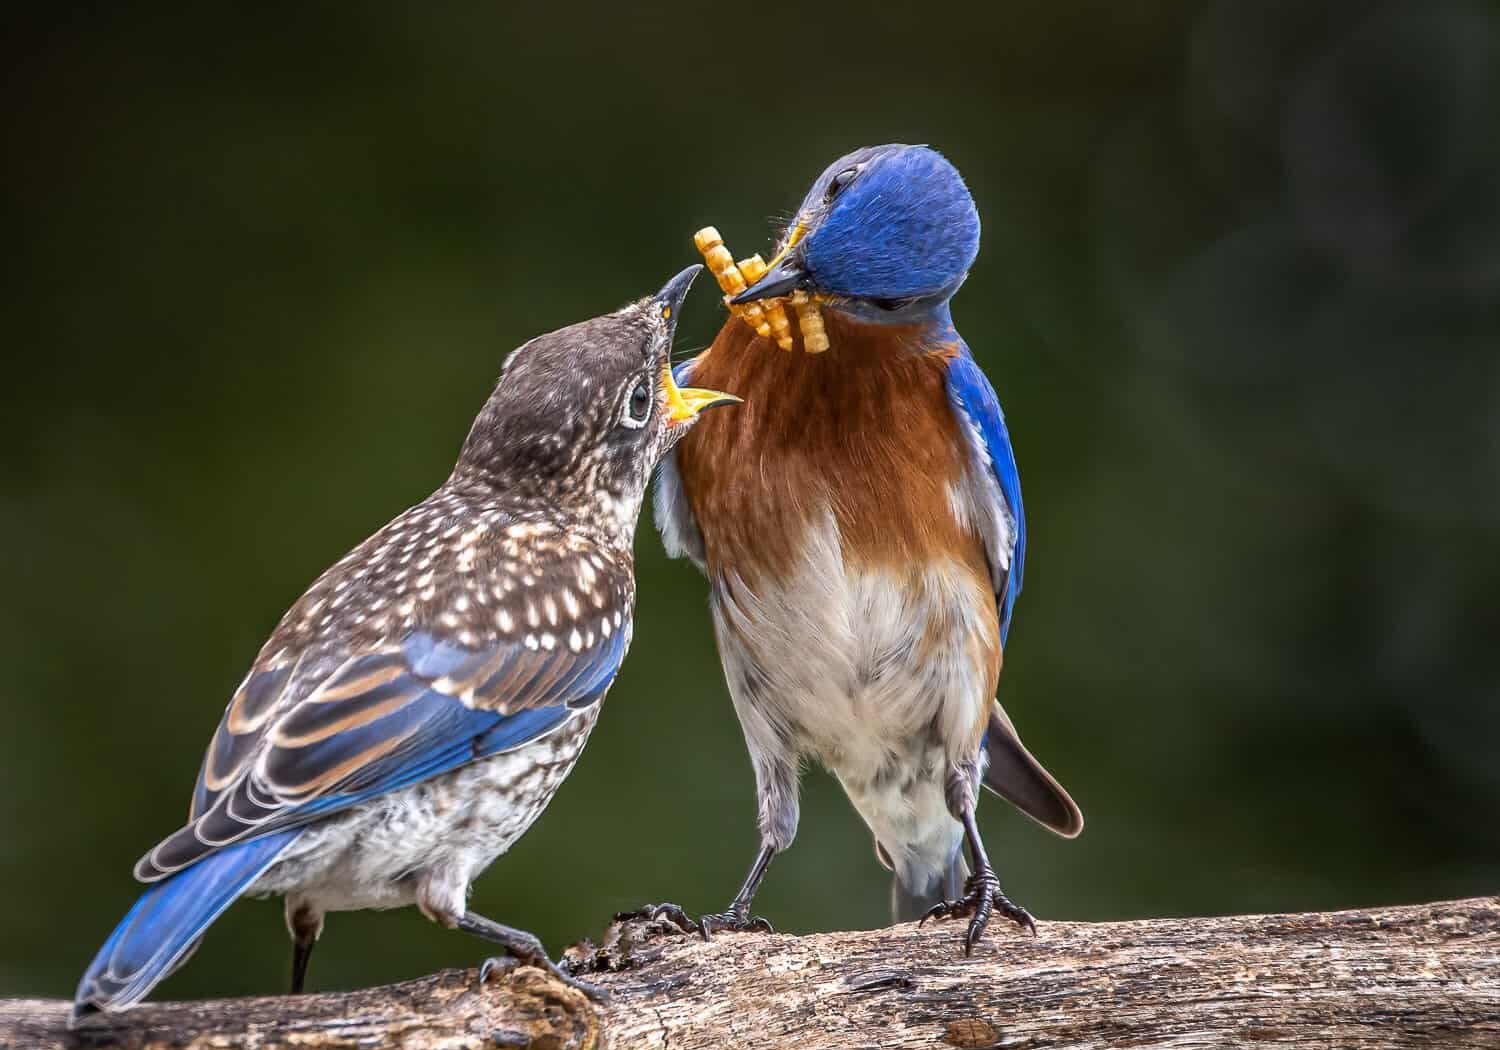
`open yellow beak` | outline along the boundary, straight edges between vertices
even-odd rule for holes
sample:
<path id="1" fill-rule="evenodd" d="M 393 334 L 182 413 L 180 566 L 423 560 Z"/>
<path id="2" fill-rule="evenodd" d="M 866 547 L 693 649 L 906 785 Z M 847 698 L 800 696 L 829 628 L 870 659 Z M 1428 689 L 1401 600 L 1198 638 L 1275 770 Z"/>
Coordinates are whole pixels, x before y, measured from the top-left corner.
<path id="1" fill-rule="evenodd" d="M 714 390 L 694 388 L 679 388 L 676 384 L 669 365 L 663 367 L 663 387 L 666 393 L 668 425 L 678 425 L 693 419 L 702 411 L 715 406 L 742 403 L 742 399 L 734 395 Z"/>

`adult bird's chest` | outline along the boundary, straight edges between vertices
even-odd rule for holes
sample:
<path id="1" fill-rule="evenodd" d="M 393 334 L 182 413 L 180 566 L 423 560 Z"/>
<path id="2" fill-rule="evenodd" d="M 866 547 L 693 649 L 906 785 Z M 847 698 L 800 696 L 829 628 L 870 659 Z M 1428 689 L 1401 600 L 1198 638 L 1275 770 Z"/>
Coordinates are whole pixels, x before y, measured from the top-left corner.
<path id="1" fill-rule="evenodd" d="M 908 767 L 934 750 L 975 748 L 1001 660 L 995 606 L 982 540 L 956 509 L 967 464 L 966 446 L 944 387 L 945 350 L 921 352 L 829 315 L 832 350 L 819 356 L 781 352 L 734 320 L 693 372 L 692 383 L 736 391 L 746 400 L 735 412 L 705 419 L 677 450 L 683 492 L 703 537 L 721 654 L 737 704 L 762 710 L 848 782 L 880 779 L 884 770 Z M 892 754 L 892 741 L 905 741 L 913 755 Z"/>
<path id="2" fill-rule="evenodd" d="M 983 565 L 979 540 L 954 512 L 954 492 L 967 468 L 964 438 L 947 397 L 943 374 L 954 347 L 917 348 L 912 330 L 854 323 L 827 312 L 832 350 L 820 355 L 781 351 L 733 319 L 693 370 L 693 384 L 734 391 L 746 401 L 734 411 L 706 417 L 684 441 L 677 453 L 686 497 L 703 534 L 709 571 L 729 567 L 742 576 L 785 575 L 801 554 L 809 532 L 831 514 L 845 562 L 863 567 L 907 566 L 948 556 Z"/>

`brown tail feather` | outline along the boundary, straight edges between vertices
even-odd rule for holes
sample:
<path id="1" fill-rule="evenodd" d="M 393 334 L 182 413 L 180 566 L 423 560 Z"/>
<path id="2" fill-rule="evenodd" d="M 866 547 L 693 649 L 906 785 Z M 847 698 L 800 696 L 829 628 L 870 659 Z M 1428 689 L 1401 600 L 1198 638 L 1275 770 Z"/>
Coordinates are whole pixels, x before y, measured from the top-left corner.
<path id="1" fill-rule="evenodd" d="M 984 746 L 989 759 L 983 780 L 985 787 L 1010 802 L 1032 819 L 1065 838 L 1075 838 L 1082 830 L 1084 821 L 1081 811 L 1064 789 L 1025 747 L 1001 707 L 996 703 L 992 708 Z"/>

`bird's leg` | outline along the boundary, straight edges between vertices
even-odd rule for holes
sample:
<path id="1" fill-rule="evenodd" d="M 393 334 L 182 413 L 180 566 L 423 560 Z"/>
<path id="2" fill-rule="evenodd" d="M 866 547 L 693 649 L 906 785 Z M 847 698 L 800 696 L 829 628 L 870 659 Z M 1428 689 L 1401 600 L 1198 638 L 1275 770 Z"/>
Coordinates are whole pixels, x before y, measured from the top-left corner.
<path id="1" fill-rule="evenodd" d="M 323 917 L 321 912 L 306 901 L 296 897 L 288 897 L 285 906 L 286 922 L 293 941 L 293 956 L 290 995 L 303 994 L 307 970 L 313 949 L 322 931 Z"/>
<path id="2" fill-rule="evenodd" d="M 768 920 L 751 914 L 750 909 L 753 900 L 776 852 L 775 848 L 768 843 L 763 843 L 744 882 L 725 911 L 703 916 L 696 925 L 704 940 L 710 940 L 713 933 L 725 930 L 742 931 L 775 932 Z"/>
<path id="3" fill-rule="evenodd" d="M 617 915 L 616 919 L 665 919 L 686 932 L 697 932 L 706 940 L 711 940 L 714 932 L 727 931 L 775 932 L 768 920 L 750 913 L 752 901 L 775 855 L 789 847 L 795 838 L 799 816 L 797 755 L 786 748 L 747 734 L 747 739 L 756 775 L 758 812 L 757 821 L 761 836 L 761 846 L 743 884 L 725 911 L 706 915 L 695 922 L 675 904 L 648 905 L 637 912 Z"/>
<path id="4" fill-rule="evenodd" d="M 989 860 L 977 827 L 972 780 L 964 771 L 957 771 L 950 777 L 949 790 L 950 806 L 958 810 L 956 815 L 963 825 L 972 860 L 973 872 L 965 883 L 963 897 L 935 905 L 924 915 L 919 924 L 931 918 L 972 916 L 965 937 L 965 956 L 971 954 L 993 912 L 997 912 L 1036 934 L 1035 920 L 1026 909 L 1014 903 L 1001 890 L 998 878 Z"/>
<path id="5" fill-rule="evenodd" d="M 608 992 L 599 986 L 579 980 L 566 973 L 551 960 L 540 940 L 531 933 L 507 926 L 467 910 L 454 922 L 454 928 L 501 946 L 514 958 L 544 970 L 563 983 L 600 1002 L 608 1000 Z M 484 961 L 479 973 L 481 984 L 494 974 L 504 971 L 514 964 L 508 958 L 492 958 Z"/>
<path id="6" fill-rule="evenodd" d="M 767 842 L 761 848 L 744 882 L 725 912 L 706 914 L 694 922 L 680 906 L 669 903 L 647 905 L 635 912 L 619 913 L 615 917 L 618 922 L 634 919 L 666 920 L 685 932 L 698 932 L 704 940 L 712 940 L 712 933 L 726 931 L 775 933 L 768 919 L 750 914 L 751 903 L 777 851 Z"/>
<path id="7" fill-rule="evenodd" d="M 315 942 L 311 940 L 304 941 L 299 939 L 294 944 L 290 994 L 295 995 L 303 994 L 307 969 Z"/>

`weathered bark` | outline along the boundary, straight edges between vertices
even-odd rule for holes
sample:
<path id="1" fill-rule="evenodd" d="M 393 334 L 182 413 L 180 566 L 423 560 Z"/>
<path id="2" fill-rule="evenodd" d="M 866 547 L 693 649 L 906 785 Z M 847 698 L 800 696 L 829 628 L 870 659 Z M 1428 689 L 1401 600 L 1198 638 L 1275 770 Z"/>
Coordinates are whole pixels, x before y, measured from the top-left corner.
<path id="1" fill-rule="evenodd" d="M 67 1033 L 61 1001 L 0 1001 L 0 1047 L 38 1048 L 111 1044 L 132 1048 L 296 1047 L 302 1050 L 351 1047 L 741 1048 L 1158 1047 L 1500 1048 L 1500 897 L 1335 913 L 1101 923 L 1043 922 L 1035 940 L 998 920 L 970 960 L 961 956 L 957 923 L 799 937 L 722 934 L 711 944 L 637 923 L 610 929 L 604 947 L 575 949 L 573 954 L 613 996 L 602 1008 L 532 968 L 521 968 L 480 988 L 473 971 L 454 972 L 374 990 L 313 996 L 145 1005 Z"/>

